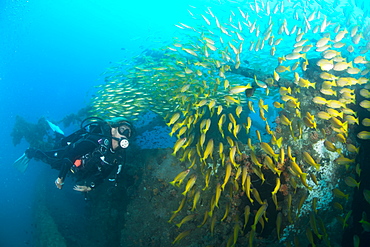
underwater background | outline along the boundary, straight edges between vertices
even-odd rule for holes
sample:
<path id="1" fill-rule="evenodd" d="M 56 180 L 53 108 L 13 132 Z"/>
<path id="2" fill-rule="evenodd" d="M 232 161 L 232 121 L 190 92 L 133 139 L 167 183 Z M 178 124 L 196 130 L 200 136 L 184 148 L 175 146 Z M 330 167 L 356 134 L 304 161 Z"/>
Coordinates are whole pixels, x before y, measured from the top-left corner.
<path id="1" fill-rule="evenodd" d="M 359 102 L 368 98 L 365 90 L 370 90 L 368 81 L 370 38 L 369 18 L 370 4 L 364 0 L 345 0 L 322 1 L 318 0 L 188 1 L 87 1 L 47 0 L 13 1 L 0 1 L 0 102 L 2 146 L 0 156 L 0 246 L 170 246 L 174 244 L 181 246 L 246 246 L 255 244 L 262 246 L 370 246 L 369 225 L 363 211 L 369 213 L 369 168 L 358 164 L 368 164 L 369 123 L 361 121 L 369 117 L 369 105 L 366 101 L 360 109 Z M 121 184 L 115 187 L 107 182 L 87 198 L 72 190 L 73 180 L 68 180 L 63 190 L 55 189 L 53 182 L 58 172 L 40 162 L 32 161 L 23 175 L 11 165 L 29 146 L 24 137 L 18 144 L 14 135 L 14 128 L 21 129 L 45 119 L 59 125 L 67 135 L 78 129 L 78 121 L 88 116 L 113 117 L 122 114 L 134 121 L 138 134 L 128 156 L 128 167 Z M 341 123 L 318 117 L 322 104 L 313 105 L 314 96 L 334 99 L 333 92 L 319 91 L 324 79 L 315 83 L 298 79 L 294 99 L 284 100 L 281 87 L 288 90 L 289 80 L 297 79 L 292 67 L 299 61 L 298 76 L 305 77 L 304 61 L 324 56 L 315 49 L 325 36 L 325 27 L 332 40 L 344 28 L 349 32 L 343 41 L 346 49 L 336 49 L 351 60 L 364 55 L 364 62 L 346 66 L 358 68 L 357 74 L 345 74 L 357 82 L 343 87 L 356 90 L 357 101 L 350 107 L 363 114 L 345 126 Z M 277 154 L 284 155 L 279 146 L 287 153 L 290 146 L 301 162 L 304 173 L 311 174 L 308 186 L 297 168 L 285 168 Z M 312 48 L 307 46 L 307 59 L 299 52 L 291 52 L 299 34 L 293 30 L 295 25 L 300 26 Z M 252 204 L 250 195 L 246 198 L 245 177 L 250 177 L 254 185 L 253 196 L 268 200 L 268 208 L 264 202 Z M 191 170 L 181 187 L 169 185 L 177 175 L 186 170 Z M 229 140 L 219 134 L 219 105 L 223 106 L 226 120 L 223 130 Z M 332 152 L 313 153 L 322 147 L 326 138 L 335 144 Z M 267 181 L 261 184 L 261 173 L 250 152 L 254 147 Z M 287 56 L 293 57 L 285 67 L 278 68 L 278 57 Z M 270 143 L 270 133 L 267 126 L 277 133 L 276 138 L 284 137 L 283 142 Z M 185 140 L 174 127 L 176 122 L 183 121 Z M 317 163 L 304 162 L 303 151 L 311 153 Z M 359 158 L 349 150 L 349 144 L 362 148 Z M 356 26 L 361 35 L 359 43 L 350 34 Z M 255 91 L 250 100 L 243 93 L 251 87 Z M 188 118 L 192 115 L 204 120 L 192 124 Z M 293 197 L 293 220 L 287 205 Z M 226 158 L 219 154 L 219 143 L 223 143 Z M 343 142 L 334 137 L 338 132 L 348 139 Z M 182 142 L 195 139 L 186 151 Z M 229 167 L 233 169 L 228 183 L 225 176 Z M 311 70 L 325 70 L 329 62 Z M 274 205 L 274 194 L 278 195 L 280 207 Z M 349 160 L 336 160 L 342 152 Z M 318 200 L 318 212 L 310 205 Z M 277 167 L 267 162 L 271 155 Z M 298 186 L 288 181 L 295 176 Z M 306 202 L 311 186 L 316 187 Z M 303 140 L 300 145 L 292 146 L 298 139 Z M 255 114 L 248 103 L 253 101 Z M 20 117 L 26 122 L 18 126 Z M 307 110 L 316 116 L 310 119 Z M 233 71 L 234 75 L 228 77 L 227 71 Z M 331 189 L 322 194 L 324 186 Z M 326 179 L 332 175 L 335 183 Z M 248 117 L 253 121 L 247 128 Z M 239 71 L 239 67 L 253 70 Z M 181 194 L 188 187 L 188 195 Z M 365 131 L 362 136 L 355 136 L 361 131 Z M 208 130 L 209 135 L 200 141 Z M 332 126 L 338 130 L 330 131 Z"/>
<path id="2" fill-rule="evenodd" d="M 19 174 L 11 165 L 29 145 L 24 142 L 14 148 L 10 135 L 17 115 L 35 123 L 41 116 L 51 120 L 59 120 L 69 114 L 74 113 L 89 104 L 95 86 L 103 82 L 102 73 L 116 61 L 127 60 L 148 48 L 156 46 L 164 40 L 170 39 L 175 28 L 172 24 L 181 20 L 181 16 L 187 16 L 185 1 L 148 1 L 144 2 L 126 1 L 53 1 L 49 0 L 23 1 L 4 0 L 0 2 L 0 28 L 1 32 L 0 67 L 0 80 L 1 93 L 0 102 L 2 146 L 0 158 L 1 162 L 1 184 L 0 217 L 3 223 L 0 228 L 0 246 L 32 246 L 32 233 L 35 226 L 32 222 L 31 213 L 36 181 L 42 176 L 54 177 L 56 173 L 41 163 L 31 164 L 26 174 Z M 77 195 L 77 205 L 86 203 Z M 50 196 L 60 191 L 52 191 Z M 48 175 L 41 175 L 42 170 Z M 76 210 L 83 210 L 77 206 Z"/>

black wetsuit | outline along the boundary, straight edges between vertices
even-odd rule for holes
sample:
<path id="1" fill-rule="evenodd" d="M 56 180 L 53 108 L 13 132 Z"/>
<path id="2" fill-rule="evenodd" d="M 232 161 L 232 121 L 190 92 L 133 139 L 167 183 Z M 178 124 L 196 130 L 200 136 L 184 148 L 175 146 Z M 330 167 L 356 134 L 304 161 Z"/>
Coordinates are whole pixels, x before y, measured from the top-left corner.
<path id="1" fill-rule="evenodd" d="M 52 168 L 60 170 L 58 177 L 64 180 L 70 170 L 76 175 L 79 184 L 82 180 L 86 184 L 82 184 L 93 188 L 102 183 L 105 178 L 114 170 L 118 170 L 124 159 L 124 150 L 120 149 L 118 151 L 114 151 L 111 144 L 112 140 L 110 132 L 110 127 L 104 123 L 100 123 L 101 126 L 95 125 L 93 131 L 89 132 L 83 131 L 72 134 L 74 140 L 68 141 L 69 137 L 66 137 L 62 142 L 62 148 L 44 152 L 44 151 L 36 149 L 28 149 L 26 153 L 29 158 L 34 158 L 51 165 Z M 75 161 L 80 159 L 79 164 Z"/>

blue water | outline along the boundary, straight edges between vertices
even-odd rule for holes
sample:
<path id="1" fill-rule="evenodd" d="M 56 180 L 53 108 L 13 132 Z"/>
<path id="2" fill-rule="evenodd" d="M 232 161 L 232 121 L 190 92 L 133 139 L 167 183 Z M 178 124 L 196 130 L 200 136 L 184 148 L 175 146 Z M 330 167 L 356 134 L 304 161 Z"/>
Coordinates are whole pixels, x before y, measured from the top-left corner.
<path id="1" fill-rule="evenodd" d="M 35 0 L 31 1 L 19 0 L 15 1 L 4 0 L 0 2 L 0 120 L 0 134 L 2 142 L 0 157 L 0 220 L 0 246 L 32 246 L 32 233 L 35 229 L 32 220 L 32 210 L 35 185 L 37 181 L 46 176 L 50 178 L 50 188 L 54 189 L 53 181 L 58 172 L 44 164 L 32 161 L 28 170 L 22 175 L 12 167 L 13 161 L 20 156 L 28 146 L 25 141 L 14 148 L 10 134 L 17 115 L 24 117 L 27 121 L 34 122 L 43 116 L 50 120 L 60 120 L 68 114 L 75 113 L 88 104 L 96 86 L 103 82 L 100 74 L 115 63 L 139 55 L 144 49 L 161 45 L 166 41 L 170 42 L 175 30 L 174 24 L 189 17 L 184 5 L 192 3 L 188 1 L 151 1 L 77 0 Z M 76 202 L 75 212 L 83 211 L 78 205 L 84 202 L 74 192 L 60 192 L 55 189 L 56 197 L 59 203 L 64 196 L 65 201 L 81 200 Z M 60 203 L 61 211 L 66 205 Z M 66 187 L 66 191 L 73 191 Z"/>
<path id="2" fill-rule="evenodd" d="M 67 184 L 62 191 L 56 190 L 53 183 L 58 173 L 47 165 L 32 160 L 29 169 L 22 175 L 12 167 L 12 163 L 21 155 L 29 145 L 24 141 L 15 148 L 10 135 L 17 115 L 24 117 L 27 121 L 35 123 L 42 116 L 51 121 L 56 121 L 87 106 L 96 90 L 95 86 L 104 83 L 102 73 L 119 62 L 130 63 L 132 57 L 140 55 L 145 50 L 169 44 L 175 37 L 182 38 L 179 29 L 174 25 L 181 22 L 191 26 L 192 20 L 187 10 L 194 10 L 188 5 L 203 6 L 218 5 L 218 1 L 195 0 L 189 1 L 160 0 L 154 1 L 107 0 L 0 0 L 0 7 L 0 134 L 2 142 L 0 157 L 0 246 L 32 246 L 34 242 L 33 233 L 38 229 L 33 220 L 37 184 L 46 181 L 45 196 L 48 200 L 48 205 L 58 211 L 59 215 L 67 214 L 77 222 L 84 217 L 84 201 L 80 194 L 72 191 L 72 184 Z M 271 127 L 276 117 L 276 113 L 270 111 L 269 122 Z M 154 129 L 154 136 L 158 137 L 159 129 Z M 66 130 L 67 134 L 72 131 L 73 127 Z M 225 11 L 227 20 L 230 13 Z M 254 129 L 264 129 L 258 125 Z M 146 143 L 146 139 L 138 139 Z M 358 0 L 348 2 L 362 2 Z M 223 12 L 217 12 L 218 16 Z"/>

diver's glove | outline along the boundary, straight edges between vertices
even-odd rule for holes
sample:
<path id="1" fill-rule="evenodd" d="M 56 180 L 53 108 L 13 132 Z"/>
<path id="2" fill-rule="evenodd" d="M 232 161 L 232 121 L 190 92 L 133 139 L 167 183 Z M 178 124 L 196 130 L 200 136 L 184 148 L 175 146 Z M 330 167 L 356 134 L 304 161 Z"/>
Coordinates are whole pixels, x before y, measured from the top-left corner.
<path id="1" fill-rule="evenodd" d="M 92 188 L 88 186 L 85 186 L 75 185 L 73 189 L 73 190 L 81 192 L 88 192 L 92 190 Z"/>
<path id="2" fill-rule="evenodd" d="M 58 177 L 55 181 L 55 184 L 58 189 L 62 189 L 62 188 L 64 184 L 63 179 L 62 179 Z"/>

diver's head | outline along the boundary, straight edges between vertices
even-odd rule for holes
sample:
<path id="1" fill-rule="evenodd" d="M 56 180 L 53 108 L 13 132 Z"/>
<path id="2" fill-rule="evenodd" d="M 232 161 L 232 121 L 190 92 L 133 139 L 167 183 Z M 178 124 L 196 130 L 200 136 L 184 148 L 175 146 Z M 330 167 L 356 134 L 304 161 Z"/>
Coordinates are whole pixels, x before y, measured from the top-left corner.
<path id="1" fill-rule="evenodd" d="M 124 149 L 128 147 L 129 145 L 129 140 L 131 137 L 133 133 L 133 127 L 131 123 L 124 118 L 120 117 L 116 117 L 118 118 L 114 118 L 111 120 L 107 121 L 111 128 L 112 139 L 112 146 L 113 150 L 118 149 L 116 148 L 120 147 Z"/>

